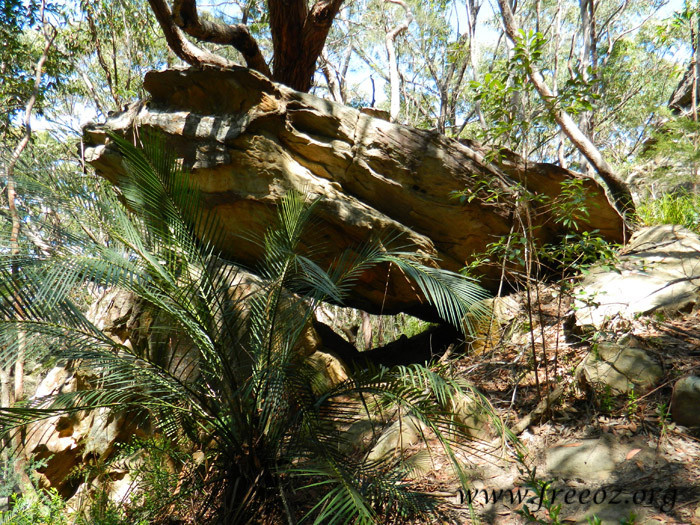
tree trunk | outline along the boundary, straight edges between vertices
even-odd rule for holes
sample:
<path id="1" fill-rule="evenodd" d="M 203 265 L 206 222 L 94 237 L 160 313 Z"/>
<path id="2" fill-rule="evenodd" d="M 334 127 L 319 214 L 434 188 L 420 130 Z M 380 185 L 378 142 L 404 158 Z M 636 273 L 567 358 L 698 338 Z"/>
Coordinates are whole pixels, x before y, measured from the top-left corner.
<path id="1" fill-rule="evenodd" d="M 18 256 L 20 252 L 19 237 L 21 222 L 16 206 L 16 190 L 14 172 L 16 165 L 31 139 L 32 134 L 31 123 L 31 117 L 40 91 L 43 71 L 50 50 L 57 35 L 57 31 L 48 25 L 44 25 L 42 32 L 45 42 L 43 50 L 35 65 L 33 91 L 25 106 L 23 123 L 24 133 L 12 152 L 10 159 L 5 168 L 5 176 L 7 181 L 8 203 L 12 224 L 10 238 L 10 250 L 12 256 Z M 14 395 L 9 394 L 9 369 L 0 372 L 0 405 L 9 407 L 9 402 L 18 402 L 24 397 L 24 370 L 26 351 L 26 333 L 21 329 L 17 329 L 17 357 L 14 367 Z M 30 478 L 24 469 L 25 463 L 17 456 L 14 466 L 15 473 L 19 478 L 22 492 L 26 494 L 34 491 Z M 17 452 L 23 444 L 23 434 L 16 431 L 13 435 L 12 444 Z M 22 302 L 20 297 L 13 297 L 16 309 L 22 308 Z M 19 270 L 17 263 L 12 262 L 12 275 L 16 274 Z M 41 20 L 43 20 L 44 4 L 41 3 Z"/>
<path id="2" fill-rule="evenodd" d="M 634 210 L 634 204 L 629 188 L 621 178 L 616 174 L 598 149 L 576 124 L 572 117 L 564 110 L 557 106 L 554 94 L 546 83 L 543 76 L 533 63 L 529 65 L 528 75 L 540 97 L 549 107 L 551 114 L 562 130 L 578 150 L 589 161 L 605 184 L 617 208 L 624 214 L 632 214 Z M 514 43 L 519 40 L 518 28 L 510 5 L 507 0 L 498 0 L 502 15 L 507 37 Z"/>
<path id="3" fill-rule="evenodd" d="M 588 84 L 592 81 L 592 70 L 596 65 L 593 59 L 593 51 L 595 47 L 594 17 L 595 13 L 593 4 L 593 0 L 579 0 L 579 7 L 581 22 L 580 30 L 581 40 L 581 49 L 579 59 L 579 67 L 583 81 Z M 580 113 L 579 126 L 584 135 L 592 141 L 593 135 L 593 111 L 584 111 Z M 592 170 L 592 166 L 588 163 L 584 154 L 580 152 L 580 161 L 581 169 Z"/>
<path id="4" fill-rule="evenodd" d="M 56 35 L 56 31 L 51 31 L 45 26 L 43 32 L 45 43 L 44 49 L 35 66 L 34 83 L 32 93 L 25 106 L 23 123 L 24 133 L 12 152 L 10 159 L 5 168 L 5 177 L 7 182 L 8 204 L 12 224 L 10 238 L 10 247 L 11 255 L 16 256 L 20 254 L 19 240 L 20 226 L 20 220 L 16 205 L 16 191 L 14 175 L 16 164 L 29 143 L 32 134 L 31 123 L 31 116 L 39 93 L 44 66 Z M 15 364 L 14 389 L 14 400 L 18 401 L 24 396 L 24 368 L 25 344 L 25 333 L 19 329 L 17 333 L 18 345 L 17 360 Z M 13 274 L 19 270 L 14 262 L 11 270 Z M 2 384 L 5 389 L 5 375 L 9 375 L 9 371 L 3 374 Z M 8 395 L 3 392 L 0 396 L 3 400 L 8 399 Z M 14 301 L 19 304 L 20 299 L 15 297 Z M 43 3 L 42 5 L 42 17 L 43 15 Z"/>
<path id="5" fill-rule="evenodd" d="M 411 11 L 403 0 L 385 0 L 385 3 L 393 3 L 402 7 L 405 12 L 405 20 L 386 33 L 385 42 L 389 60 L 390 80 L 390 118 L 391 122 L 397 122 L 400 109 L 400 78 L 397 59 L 395 42 L 398 35 L 408 30 L 410 24 L 413 18 Z"/>
<path id="6" fill-rule="evenodd" d="M 145 87 L 151 96 L 148 104 L 136 104 L 103 124 L 85 129 L 85 157 L 103 176 L 116 183 L 125 175 L 121 161 L 109 144 L 107 129 L 131 136 L 135 127 L 159 130 L 167 135 L 168 143 L 191 170 L 191 176 L 203 192 L 204 204 L 218 216 L 230 237 L 220 246 L 228 257 L 252 268 L 260 256 L 260 247 L 248 241 L 251 233 L 262 234 L 274 218 L 275 207 L 286 190 L 295 188 L 320 201 L 312 236 L 323 244 L 325 261 L 329 266 L 343 249 L 356 249 L 361 242 L 376 237 L 436 259 L 441 267 L 457 271 L 475 259 L 488 245 L 509 234 L 523 188 L 544 198 L 532 209 L 535 243 L 554 242 L 570 230 L 554 220 L 551 201 L 561 196 L 562 183 L 580 176 L 554 165 L 529 163 L 512 152 L 489 150 L 470 140 L 456 141 L 434 132 L 409 128 L 366 115 L 354 109 L 287 88 L 249 70 L 236 68 L 227 71 L 205 70 L 150 72 L 145 79 Z M 397 271 L 380 268 L 364 273 L 353 292 L 349 305 L 374 313 L 408 312 L 427 318 L 435 318 L 411 283 Z M 623 240 L 623 220 L 598 183 L 585 177 L 583 183 L 589 215 L 577 221 L 581 230 L 599 230 L 604 238 L 618 242 Z M 502 268 L 481 264 L 482 285 L 497 291 Z"/>
<path id="7" fill-rule="evenodd" d="M 295 89 L 305 92 L 311 88 L 316 68 L 316 62 L 324 47 L 328 33 L 341 6 L 343 0 L 318 0 L 309 8 L 307 0 L 267 0 L 273 49 L 273 79 Z"/>

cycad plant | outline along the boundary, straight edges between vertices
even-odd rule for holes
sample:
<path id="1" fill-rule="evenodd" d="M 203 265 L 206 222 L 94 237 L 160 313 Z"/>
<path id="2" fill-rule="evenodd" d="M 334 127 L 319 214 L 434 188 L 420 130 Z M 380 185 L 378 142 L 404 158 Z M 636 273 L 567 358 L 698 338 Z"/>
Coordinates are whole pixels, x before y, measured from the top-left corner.
<path id="1" fill-rule="evenodd" d="M 303 251 L 301 238 L 313 217 L 315 204 L 290 191 L 279 208 L 278 220 L 259 241 L 264 254 L 254 274 L 244 274 L 218 256 L 219 230 L 216 220 L 206 212 L 188 177 L 158 138 L 150 138 L 141 149 L 113 135 L 128 172 L 120 193 L 108 187 L 74 195 L 76 214 L 98 222 L 104 242 L 85 228 L 86 235 L 72 233 L 47 257 L 15 257 L 2 252 L 0 270 L 0 367 L 17 359 L 17 333 L 23 332 L 27 359 L 65 363 L 91 370 L 94 388 L 16 403 L 12 408 L 0 407 L 0 438 L 54 415 L 105 407 L 148 422 L 156 433 L 174 441 L 184 439 L 207 453 L 211 465 L 206 517 L 227 523 L 259 521 L 262 508 L 292 524 L 301 519 L 317 523 L 376 523 L 387 511 L 398 517 L 430 511 L 431 499 L 413 490 L 410 481 L 421 461 L 401 454 L 371 454 L 385 424 L 394 418 L 415 426 L 423 440 L 437 440 L 464 483 L 459 457 L 468 445 L 468 430 L 449 410 L 466 395 L 482 408 L 486 404 L 463 380 L 449 379 L 433 367 L 417 366 L 357 370 L 337 385 L 321 379 L 302 346 L 316 307 L 325 299 L 341 304 L 364 269 L 376 264 L 396 264 L 417 286 L 444 319 L 463 328 L 465 315 L 482 315 L 484 292 L 467 278 L 423 265 L 407 251 L 387 251 L 385 242 L 371 243 L 341 255 L 329 269 L 315 263 L 306 236 Z M 148 351 L 117 343 L 86 317 L 71 298 L 75 290 L 86 284 L 128 290 L 154 312 Z M 358 447 L 347 437 L 349 428 L 367 423 L 365 447 Z"/>

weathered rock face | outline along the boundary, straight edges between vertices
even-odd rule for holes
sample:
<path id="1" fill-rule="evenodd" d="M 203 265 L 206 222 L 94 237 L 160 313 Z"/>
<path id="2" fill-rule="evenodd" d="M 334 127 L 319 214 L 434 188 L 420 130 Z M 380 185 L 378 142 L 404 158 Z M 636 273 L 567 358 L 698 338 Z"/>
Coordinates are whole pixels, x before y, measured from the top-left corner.
<path id="1" fill-rule="evenodd" d="M 70 497 L 86 479 L 83 475 L 73 475 L 77 466 L 98 463 L 111 455 L 117 443 L 126 441 L 133 436 L 146 437 L 150 431 L 146 422 L 136 420 L 127 414 L 114 412 L 107 409 L 99 409 L 91 412 L 78 412 L 68 416 L 58 416 L 37 422 L 27 427 L 24 453 L 28 460 L 45 460 L 45 466 L 40 469 L 41 483 L 55 488 L 65 497 Z M 91 307 L 86 315 L 95 325 L 120 343 L 138 347 L 147 348 L 148 327 L 153 320 L 141 307 L 128 292 L 114 290 L 103 293 Z M 70 365 L 53 367 L 38 386 L 33 398 L 38 399 L 52 395 L 89 389 L 99 378 L 99 371 L 79 369 Z"/>
<path id="2" fill-rule="evenodd" d="M 397 244 L 438 259 L 443 267 L 458 271 L 488 244 L 509 233 L 517 211 L 518 185 L 551 199 L 530 212 L 541 243 L 555 241 L 565 229 L 552 219 L 551 200 L 561 197 L 562 183 L 577 176 L 553 165 L 528 163 L 510 152 L 499 154 L 491 163 L 484 158 L 495 156 L 471 141 L 455 141 L 435 133 L 392 124 L 359 111 L 278 85 L 242 67 L 225 71 L 197 70 L 149 72 L 143 82 L 152 99 L 109 118 L 106 124 L 85 128 L 86 158 L 104 177 L 118 184 L 126 171 L 106 136 L 107 129 L 129 136 L 136 130 L 155 129 L 167 134 L 169 145 L 191 170 L 193 179 L 202 190 L 207 207 L 218 216 L 229 237 L 221 247 L 230 258 L 252 267 L 260 254 L 259 247 L 240 236 L 263 232 L 273 219 L 276 205 L 287 190 L 294 188 L 321 200 L 312 239 L 328 247 L 327 264 L 342 251 L 369 239 L 399 237 Z M 372 312 L 394 313 L 403 311 L 432 318 L 431 312 L 405 277 L 385 267 L 366 272 L 352 297 L 351 305 Z M 597 183 L 587 178 L 583 184 L 590 217 L 579 224 L 583 230 L 599 229 L 607 240 L 623 241 L 624 223 Z M 495 288 L 500 270 L 484 268 L 485 286 Z M 460 202 L 451 195 L 466 190 L 478 196 L 470 202 Z"/>
<path id="3" fill-rule="evenodd" d="M 700 300 L 700 237 L 680 226 L 663 225 L 643 229 L 635 233 L 613 269 L 602 266 L 593 269 L 583 280 L 576 294 L 579 299 L 577 303 L 576 320 L 580 326 L 591 325 L 599 327 L 612 318 L 632 319 L 637 315 L 658 311 L 670 314 L 686 308 L 690 308 Z"/>

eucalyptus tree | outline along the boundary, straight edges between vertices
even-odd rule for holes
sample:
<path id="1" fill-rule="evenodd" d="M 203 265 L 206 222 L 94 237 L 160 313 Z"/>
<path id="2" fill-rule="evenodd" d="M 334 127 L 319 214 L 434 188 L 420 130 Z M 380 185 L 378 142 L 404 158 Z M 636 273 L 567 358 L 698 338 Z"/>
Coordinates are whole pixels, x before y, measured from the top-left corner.
<path id="1" fill-rule="evenodd" d="M 132 102 L 143 95 L 142 78 L 148 70 L 161 67 L 173 60 L 168 55 L 166 43 L 153 14 L 148 10 L 144 10 L 142 3 L 136 0 L 97 1 L 91 0 L 82 0 L 67 30 L 78 36 L 80 48 L 73 56 L 76 71 L 72 88 L 73 93 L 79 95 L 85 105 L 93 106 L 98 117 L 105 117 L 109 111 L 121 110 L 125 104 Z"/>
<path id="2" fill-rule="evenodd" d="M 666 2 L 582 2 L 527 2 L 519 4 L 513 18 L 516 28 L 521 28 L 530 39 L 531 52 L 551 94 L 552 103 L 557 107 L 565 109 L 585 137 L 612 159 L 614 168 L 621 166 L 637 149 L 651 129 L 654 114 L 665 105 L 665 100 L 675 82 L 675 66 L 668 52 L 669 47 L 657 37 L 663 24 L 657 12 Z M 561 165 L 572 164 L 583 171 L 588 162 L 576 157 L 579 151 L 561 138 L 551 110 L 542 99 L 533 101 L 533 82 L 528 78 L 521 87 L 531 111 L 524 120 L 539 124 L 532 127 L 536 135 L 528 140 L 529 154 L 547 160 L 558 159 Z M 523 70 L 522 65 L 505 73 L 501 67 L 498 77 L 503 78 Z M 495 54 L 493 64 L 508 63 L 501 51 Z M 611 125 L 620 116 L 620 124 Z"/>
<path id="3" fill-rule="evenodd" d="M 15 172 L 16 167 L 32 138 L 31 120 L 36 110 L 40 110 L 45 97 L 42 86 L 45 81 L 45 70 L 49 65 L 49 55 L 53 54 L 56 31 L 47 21 L 49 7 L 42 1 L 36 13 L 18 2 L 9 2 L 4 5 L 0 19 L 0 33 L 8 39 L 0 58 L 0 73 L 4 76 L 2 95 L 8 103 L 2 116 L 1 132 L 3 154 L 0 160 L 7 193 L 7 208 L 11 226 L 6 238 L 8 245 L 2 245 L 12 256 L 20 256 L 20 231 L 22 219 L 18 210 L 18 199 Z M 25 344 L 23 331 L 19 330 L 15 333 L 19 350 L 16 360 L 0 367 L 0 405 L 8 406 L 12 398 L 21 399 L 24 394 L 24 382 Z M 17 34 L 12 31 L 25 25 L 33 35 L 23 33 Z M 13 126 L 13 118 L 22 111 L 20 126 Z M 14 391 L 10 393 L 10 374 L 14 367 Z M 19 271 L 16 265 L 12 267 L 11 278 Z M 21 301 L 20 297 L 12 297 L 18 305 Z"/>

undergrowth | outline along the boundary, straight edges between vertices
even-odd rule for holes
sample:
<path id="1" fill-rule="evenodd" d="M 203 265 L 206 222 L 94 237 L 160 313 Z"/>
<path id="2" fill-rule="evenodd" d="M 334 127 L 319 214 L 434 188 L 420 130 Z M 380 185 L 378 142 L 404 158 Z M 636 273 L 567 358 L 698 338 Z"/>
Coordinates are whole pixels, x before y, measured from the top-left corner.
<path id="1" fill-rule="evenodd" d="M 637 213 L 641 223 L 648 226 L 667 224 L 681 225 L 697 233 L 700 233 L 700 196 L 686 192 L 669 193 L 655 199 L 650 198 L 640 202 L 637 208 Z"/>

